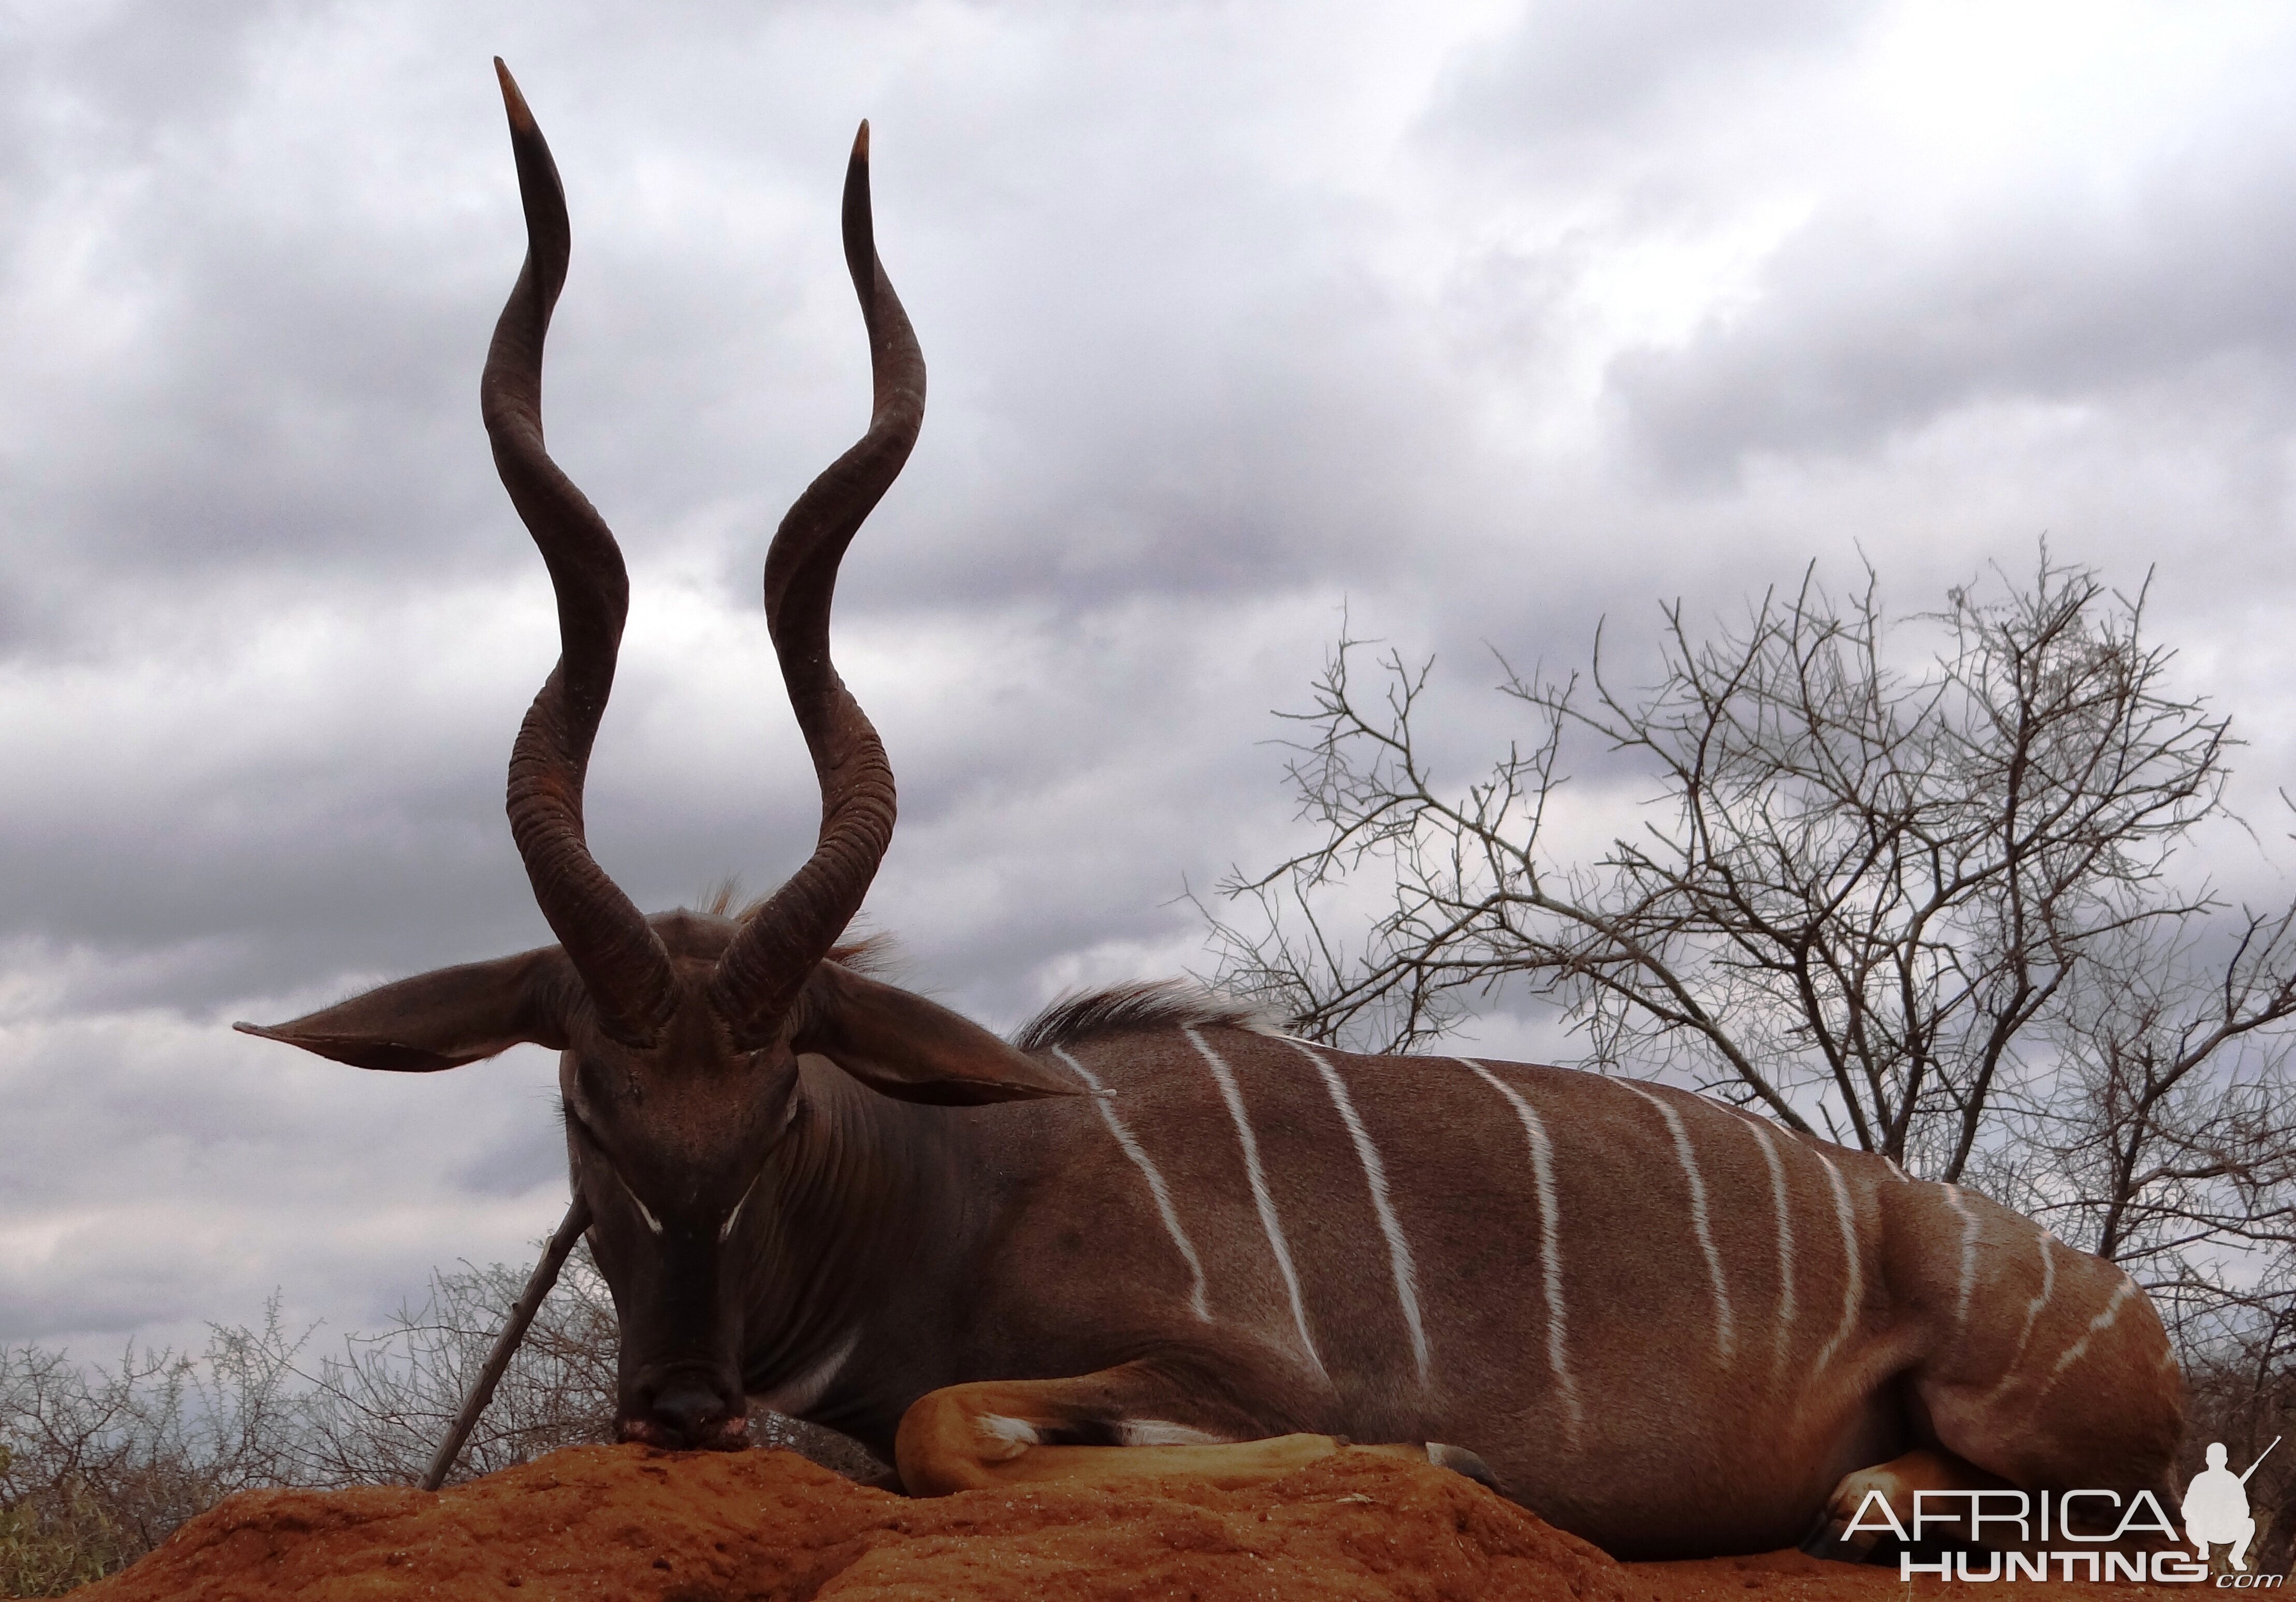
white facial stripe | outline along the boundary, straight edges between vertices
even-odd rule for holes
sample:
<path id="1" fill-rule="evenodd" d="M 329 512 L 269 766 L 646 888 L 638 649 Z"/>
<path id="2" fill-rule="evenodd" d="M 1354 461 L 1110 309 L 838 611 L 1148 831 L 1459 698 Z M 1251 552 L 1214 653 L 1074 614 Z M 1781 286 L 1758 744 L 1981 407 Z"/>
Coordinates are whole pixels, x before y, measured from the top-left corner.
<path id="1" fill-rule="evenodd" d="M 1115 1111 L 1101 1081 L 1064 1049 L 1054 1048 L 1053 1053 L 1094 1092 L 1093 1100 L 1111 1136 L 1144 1177 L 1168 1233 L 1192 1275 L 1191 1306 L 1199 1320 L 1210 1323 L 1205 1271 L 1197 1253 L 1181 1223 L 1165 1180 Z"/>
<path id="2" fill-rule="evenodd" d="M 1334 1067 L 1321 1054 L 1305 1042 L 1292 1038 L 1289 1042 L 1315 1066 L 1350 1137 L 1365 1173 L 1376 1217 L 1387 1244 L 1391 1274 L 1413 1350 L 1420 1379 L 1423 1385 L 1428 1378 L 1429 1352 L 1417 1292 L 1414 1261 L 1391 1203 L 1382 1164 Z"/>
<path id="3" fill-rule="evenodd" d="M 1782 1366 L 1789 1350 L 1790 1327 L 1796 1317 L 1796 1294 L 1794 1249 L 1789 1198 L 1784 1168 L 1772 1134 L 1761 1121 L 1749 1116 L 1745 1122 L 1762 1149 L 1770 1175 L 1777 1230 L 1777 1253 L 1781 1293 L 1775 1342 L 1775 1362 Z"/>
<path id="4" fill-rule="evenodd" d="M 1575 1443 L 1584 1416 L 1567 1361 L 1565 1312 L 1559 1242 L 1559 1205 L 1553 1171 L 1553 1147 L 1542 1118 L 1523 1095 L 1472 1058 L 1456 1058 L 1502 1096 L 1516 1114 L 1527 1137 L 1539 1207 L 1544 1294 L 1547 1312 L 1546 1356 L 1566 1408 L 1566 1432 Z"/>
<path id="5" fill-rule="evenodd" d="M 1847 1187 L 1838 1169 L 1822 1151 L 1812 1152 L 1824 1167 L 1830 1183 L 1845 1254 L 1846 1273 L 1842 1313 L 1839 1327 L 1818 1356 L 1813 1372 L 1822 1372 L 1852 1333 L 1862 1303 L 1862 1268 L 1853 1207 Z"/>
<path id="6" fill-rule="evenodd" d="M 663 1234 L 663 1225 L 629 1184 L 587 1124 L 569 1103 L 564 1107 L 569 1122 L 580 1132 L 589 1148 L 594 1151 L 635 1206 L 650 1231 L 658 1238 Z"/>
<path id="7" fill-rule="evenodd" d="M 721 1225 L 718 1234 L 718 1243 L 723 1244 L 728 1239 L 747 1201 L 762 1178 L 764 1171 L 762 1165 Z"/>
<path id="8" fill-rule="evenodd" d="M 1956 1336 L 1966 1330 L 1974 1288 L 1976 1250 L 1980 1224 L 1978 1215 L 1968 1205 L 1959 1187 L 1947 1184 L 1944 1189 L 1949 1205 L 1962 1221 L 1961 1260 L 1956 1327 Z"/>
<path id="9" fill-rule="evenodd" d="M 647 1206 L 617 1169 L 614 1173 L 618 1181 L 637 1210 L 647 1227 L 657 1237 L 663 1235 L 663 1225 Z"/>
<path id="10" fill-rule="evenodd" d="M 1250 1188 L 1262 1225 L 1286 1289 L 1304 1352 L 1320 1374 L 1324 1369 L 1308 1329 L 1300 1281 L 1280 1226 L 1260 1161 L 1257 1144 L 1237 1086 L 1228 1066 L 1206 1044 L 1196 1029 L 1189 1026 L 1182 1031 L 1207 1064 L 1237 1132 Z"/>
<path id="11" fill-rule="evenodd" d="M 1623 1081 L 1620 1082 L 1659 1111 L 1669 1131 L 1687 1182 L 1693 1230 L 1707 1265 L 1716 1309 L 1716 1338 L 1718 1354 L 1726 1361 L 1734 1353 L 1734 1332 L 1732 1311 L 1718 1250 L 1712 1236 L 1705 1188 L 1681 1118 L 1672 1106 L 1640 1085 Z"/>

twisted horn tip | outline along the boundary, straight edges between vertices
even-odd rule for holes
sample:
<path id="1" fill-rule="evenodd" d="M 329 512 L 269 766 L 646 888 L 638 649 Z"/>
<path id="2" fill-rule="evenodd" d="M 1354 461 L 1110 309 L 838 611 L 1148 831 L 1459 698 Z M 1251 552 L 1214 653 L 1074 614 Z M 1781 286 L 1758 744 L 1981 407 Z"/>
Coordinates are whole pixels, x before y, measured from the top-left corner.
<path id="1" fill-rule="evenodd" d="M 850 159 L 857 163 L 865 164 L 868 160 L 870 142 L 870 123 L 865 119 L 860 122 L 852 148 Z"/>
<path id="2" fill-rule="evenodd" d="M 510 123 L 514 134 L 531 134 L 537 131 L 536 121 L 514 78 L 502 58 L 496 55 L 493 60 L 502 90 Z"/>

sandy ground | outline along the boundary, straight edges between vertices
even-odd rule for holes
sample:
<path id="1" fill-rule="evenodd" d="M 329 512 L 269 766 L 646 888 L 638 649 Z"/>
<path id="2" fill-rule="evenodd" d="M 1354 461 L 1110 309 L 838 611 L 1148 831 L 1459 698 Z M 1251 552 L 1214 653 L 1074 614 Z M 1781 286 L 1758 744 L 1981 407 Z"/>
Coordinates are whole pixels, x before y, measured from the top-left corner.
<path id="1" fill-rule="evenodd" d="M 90 1602 L 344 1602 L 402 1598 L 712 1602 L 723 1599 L 1192 1598 L 1195 1601 L 1539 1598 L 1543 1602 L 1904 1602 L 1910 1593 L 1890 1569 L 1853 1567 L 1787 1553 L 1692 1563 L 1623 1565 L 1456 1475 L 1381 1457 L 1342 1455 L 1267 1486 L 1235 1492 L 1158 1483 L 1087 1489 L 1054 1486 L 913 1500 L 857 1485 L 790 1453 L 669 1454 L 631 1446 L 577 1448 L 439 1494 L 398 1488 L 244 1493 L 190 1523 L 133 1569 L 76 1594 Z M 1989 1599 L 2072 1587 L 1985 1586 Z M 2119 1587 L 2116 1595 L 2136 1598 L 2171 1589 Z"/>

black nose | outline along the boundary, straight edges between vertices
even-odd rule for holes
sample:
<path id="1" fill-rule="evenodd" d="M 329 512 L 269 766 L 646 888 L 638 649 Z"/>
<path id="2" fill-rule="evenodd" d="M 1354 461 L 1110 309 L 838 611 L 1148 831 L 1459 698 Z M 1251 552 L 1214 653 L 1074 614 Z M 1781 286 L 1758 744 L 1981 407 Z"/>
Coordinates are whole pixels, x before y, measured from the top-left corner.
<path id="1" fill-rule="evenodd" d="M 651 1410 L 651 1420 L 669 1440 L 670 1443 L 687 1447 L 700 1440 L 707 1429 L 718 1421 L 722 1410 L 714 1392 L 693 1382 L 673 1383 L 654 1400 Z"/>

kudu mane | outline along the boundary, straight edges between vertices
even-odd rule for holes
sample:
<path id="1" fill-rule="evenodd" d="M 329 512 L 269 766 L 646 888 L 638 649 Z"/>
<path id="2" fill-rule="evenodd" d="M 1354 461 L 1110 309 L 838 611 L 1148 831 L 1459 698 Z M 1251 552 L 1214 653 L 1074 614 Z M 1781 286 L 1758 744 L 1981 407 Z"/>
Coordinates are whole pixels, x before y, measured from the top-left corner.
<path id="1" fill-rule="evenodd" d="M 1283 1033 L 1278 1022 L 1254 1003 L 1222 996 L 1177 980 L 1127 984 L 1057 998 L 1013 1036 L 1013 1043 L 1022 1051 L 1041 1051 L 1072 1046 L 1092 1040 L 1128 1034 L 1174 1031 L 1184 1027 L 1231 1027 L 1274 1036 Z"/>

